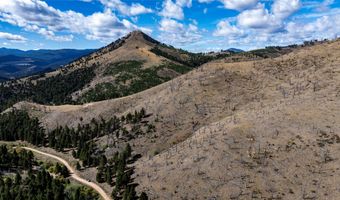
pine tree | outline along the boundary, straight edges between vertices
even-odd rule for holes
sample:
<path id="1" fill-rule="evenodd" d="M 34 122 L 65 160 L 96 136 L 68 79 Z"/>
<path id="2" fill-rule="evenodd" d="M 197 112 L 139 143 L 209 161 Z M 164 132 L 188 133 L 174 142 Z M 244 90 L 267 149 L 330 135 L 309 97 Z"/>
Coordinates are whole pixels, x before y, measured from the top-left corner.
<path id="1" fill-rule="evenodd" d="M 79 170 L 81 170 L 81 166 L 77 160 L 76 167 L 76 169 Z"/>
<path id="2" fill-rule="evenodd" d="M 112 184 L 112 176 L 110 168 L 106 168 L 105 177 L 106 182 L 110 185 Z"/>
<path id="3" fill-rule="evenodd" d="M 61 173 L 62 170 L 60 164 L 58 163 L 56 163 L 55 170 L 56 175 L 57 174 Z"/>
<path id="4" fill-rule="evenodd" d="M 80 188 L 77 188 L 74 194 L 74 200 L 82 200 L 80 199 L 81 195 L 80 192 Z"/>
<path id="5" fill-rule="evenodd" d="M 148 197 L 146 193 L 144 192 L 142 192 L 139 198 L 141 200 L 148 200 Z"/>
<path id="6" fill-rule="evenodd" d="M 99 164 L 99 168 L 104 168 L 104 167 L 107 163 L 107 159 L 105 155 L 102 155 L 100 158 Z"/>
<path id="7" fill-rule="evenodd" d="M 135 188 L 134 186 L 128 186 L 125 190 L 123 196 L 123 200 L 133 200 L 137 199 Z"/>
<path id="8" fill-rule="evenodd" d="M 124 151 L 124 158 L 126 159 L 130 157 L 131 155 L 132 150 L 130 145 L 128 142 L 127 144 Z"/>
<path id="9" fill-rule="evenodd" d="M 102 176 L 103 176 L 101 171 L 99 169 L 96 175 L 96 181 L 99 183 L 103 183 L 104 181 Z"/>
<path id="10" fill-rule="evenodd" d="M 61 168 L 61 175 L 65 178 L 69 176 L 69 171 L 66 166 L 63 165 Z"/>
<path id="11" fill-rule="evenodd" d="M 15 185 L 20 185 L 22 178 L 20 174 L 18 173 L 16 173 L 15 178 Z"/>

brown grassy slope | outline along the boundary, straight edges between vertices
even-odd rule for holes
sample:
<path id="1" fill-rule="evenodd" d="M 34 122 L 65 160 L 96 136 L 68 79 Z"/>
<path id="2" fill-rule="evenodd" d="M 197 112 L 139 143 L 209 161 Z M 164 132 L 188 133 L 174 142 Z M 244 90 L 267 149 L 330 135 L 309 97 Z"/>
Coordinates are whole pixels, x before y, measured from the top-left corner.
<path id="1" fill-rule="evenodd" d="M 34 115 L 39 116 L 44 125 L 51 128 L 57 125 L 77 125 L 81 116 L 86 123 L 93 117 L 102 117 L 106 118 L 144 107 L 148 112 L 153 114 L 150 120 L 156 120 L 157 138 L 152 140 L 148 138 L 138 138 L 132 141 L 137 152 L 152 153 L 156 149 L 162 153 L 154 157 L 146 156 L 136 164 L 137 170 L 136 181 L 141 184 L 139 188 L 147 189 L 152 197 L 162 199 L 178 198 L 183 199 L 204 199 L 215 196 L 219 199 L 232 198 L 248 199 L 252 197 L 267 198 L 319 198 L 336 199 L 339 191 L 338 185 L 339 147 L 340 113 L 339 109 L 340 85 L 340 40 L 330 43 L 307 47 L 278 58 L 252 62 L 232 63 L 214 62 L 159 86 L 128 97 L 77 106 L 44 106 L 22 102 L 15 107 L 27 109 Z"/>
<path id="2" fill-rule="evenodd" d="M 38 110 L 37 115 L 47 127 L 54 127 L 58 124 L 76 126 L 81 116 L 86 123 L 94 117 L 98 118 L 100 116 L 106 118 L 110 117 L 114 114 L 120 114 L 144 107 L 148 112 L 153 113 L 153 117 L 160 119 L 159 130 L 165 134 L 177 131 L 187 135 L 192 133 L 192 129 L 204 126 L 230 115 L 245 106 L 249 107 L 253 103 L 263 102 L 282 101 L 284 92 L 287 97 L 297 95 L 297 90 L 305 84 L 305 92 L 311 93 L 311 89 L 321 87 L 325 84 L 335 87 L 336 83 L 330 84 L 330 80 L 321 80 L 325 74 L 322 70 L 329 70 L 325 64 L 335 65 L 337 61 L 338 46 L 339 42 L 306 48 L 297 52 L 275 59 L 254 62 L 236 63 L 231 64 L 219 63 L 207 64 L 196 70 L 169 82 L 143 92 L 123 98 L 92 103 L 76 106 L 67 105 L 63 106 L 43 106 L 25 103 L 21 103 L 17 105 L 31 105 Z"/>
<path id="3" fill-rule="evenodd" d="M 340 47 L 339 42 L 307 48 L 278 59 L 262 61 L 253 64 L 253 69 L 257 70 L 256 79 L 261 81 L 260 98 L 254 98 L 252 102 L 235 110 L 232 115 L 201 128 L 185 141 L 150 159 L 146 158 L 138 162 L 136 182 L 141 183 L 140 189 L 148 189 L 153 198 L 162 199 L 249 199 L 253 198 L 266 199 L 337 199 L 339 195 L 340 171 L 339 151 L 340 143 Z"/>

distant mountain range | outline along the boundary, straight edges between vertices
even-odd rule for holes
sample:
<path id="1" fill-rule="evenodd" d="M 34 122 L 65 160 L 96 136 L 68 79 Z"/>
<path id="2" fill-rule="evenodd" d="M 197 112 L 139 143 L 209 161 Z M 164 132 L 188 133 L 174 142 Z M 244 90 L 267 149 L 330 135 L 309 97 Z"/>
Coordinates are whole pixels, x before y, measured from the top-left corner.
<path id="1" fill-rule="evenodd" d="M 232 48 L 230 48 L 227 50 L 235 53 L 239 53 L 244 52 L 242 49 Z"/>
<path id="2" fill-rule="evenodd" d="M 16 78 L 53 70 L 74 60 L 78 58 L 86 55 L 91 53 L 96 50 L 92 49 L 78 50 L 72 49 L 50 50 L 34 50 L 24 51 L 16 49 L 0 48 L 0 81 L 8 79 Z"/>
<path id="3" fill-rule="evenodd" d="M 7 78 L 1 77 L 0 78 L 0 82 L 8 80 Z"/>

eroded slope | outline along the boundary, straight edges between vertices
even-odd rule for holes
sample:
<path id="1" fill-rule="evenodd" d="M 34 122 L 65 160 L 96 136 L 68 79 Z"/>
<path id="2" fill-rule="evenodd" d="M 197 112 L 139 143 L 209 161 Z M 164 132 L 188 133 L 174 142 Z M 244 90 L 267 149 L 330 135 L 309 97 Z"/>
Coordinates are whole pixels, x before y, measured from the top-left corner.
<path id="1" fill-rule="evenodd" d="M 340 117 L 339 109 L 340 81 L 340 41 L 332 42 L 304 48 L 278 58 L 258 61 L 235 63 L 213 62 L 168 82 L 137 94 L 122 98 L 75 106 L 45 106 L 23 102 L 15 107 L 28 110 L 31 114 L 39 117 L 45 126 L 50 128 L 60 125 L 76 126 L 80 122 L 87 123 L 93 118 L 108 118 L 114 114 L 118 115 L 143 108 L 151 115 L 148 119 L 156 125 L 156 135 L 135 138 L 130 141 L 136 151 L 143 154 L 143 158 L 136 163 L 136 181 L 140 184 L 139 189 L 148 190 L 152 197 L 160 199 L 203 199 L 215 197 L 219 199 L 230 198 L 248 199 L 253 198 L 320 198 L 335 199 L 338 194 L 338 168 Z"/>

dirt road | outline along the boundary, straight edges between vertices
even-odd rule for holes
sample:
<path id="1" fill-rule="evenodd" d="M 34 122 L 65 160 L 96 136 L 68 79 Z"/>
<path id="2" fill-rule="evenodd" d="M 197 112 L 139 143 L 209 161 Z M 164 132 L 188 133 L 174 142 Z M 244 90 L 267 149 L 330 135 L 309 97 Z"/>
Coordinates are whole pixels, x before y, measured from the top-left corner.
<path id="1" fill-rule="evenodd" d="M 77 175 L 75 170 L 71 167 L 67 161 L 57 156 L 47 153 L 41 151 L 28 147 L 21 147 L 23 148 L 30 151 L 46 156 L 47 156 L 56 160 L 57 160 L 67 167 L 70 172 L 72 178 L 77 181 L 83 184 L 92 188 L 99 193 L 101 197 L 105 200 L 112 200 L 109 195 L 106 194 L 106 193 L 101 187 L 94 183 L 86 180 Z"/>

